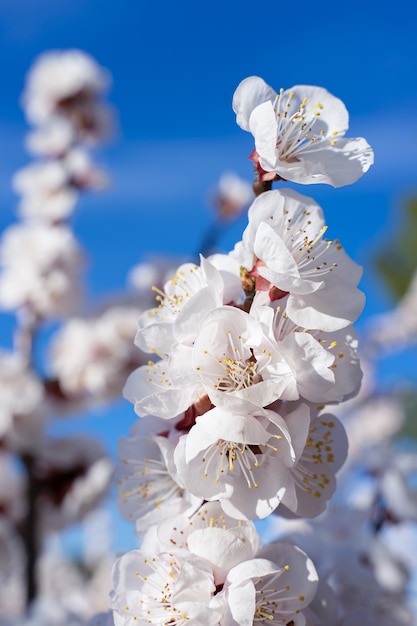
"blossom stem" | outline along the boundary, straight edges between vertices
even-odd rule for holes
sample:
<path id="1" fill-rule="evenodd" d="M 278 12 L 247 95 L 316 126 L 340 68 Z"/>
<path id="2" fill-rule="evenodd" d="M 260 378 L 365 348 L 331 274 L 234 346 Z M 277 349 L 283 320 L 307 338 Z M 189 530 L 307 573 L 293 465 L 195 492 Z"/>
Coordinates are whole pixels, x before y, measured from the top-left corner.
<path id="1" fill-rule="evenodd" d="M 28 454 L 22 456 L 22 461 L 26 469 L 27 477 L 27 513 L 21 527 L 21 535 L 24 546 L 27 561 L 26 564 L 26 604 L 28 608 L 32 602 L 37 596 L 37 587 L 36 566 L 39 554 L 38 535 L 38 499 L 40 492 L 41 486 L 33 471 L 34 460 L 32 456 Z"/>

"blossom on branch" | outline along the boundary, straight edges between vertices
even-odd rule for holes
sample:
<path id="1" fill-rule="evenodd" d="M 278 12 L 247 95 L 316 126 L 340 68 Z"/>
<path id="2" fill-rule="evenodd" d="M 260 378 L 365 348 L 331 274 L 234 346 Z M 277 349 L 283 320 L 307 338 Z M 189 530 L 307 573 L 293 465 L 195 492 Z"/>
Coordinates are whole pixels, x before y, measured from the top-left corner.
<path id="1" fill-rule="evenodd" d="M 362 274 L 362 268 L 345 253 L 339 241 L 322 238 L 326 230 L 322 209 L 311 199 L 290 189 L 266 191 L 253 202 L 248 213 L 249 222 L 240 241 L 236 245 L 231 255 L 246 269 L 254 280 L 256 290 L 267 292 L 270 301 L 278 300 L 288 294 L 286 313 L 295 323 L 305 328 L 331 331 L 340 329 L 355 321 L 364 307 L 364 294 L 356 288 Z"/>
<path id="2" fill-rule="evenodd" d="M 240 83 L 233 96 L 233 106 L 239 126 L 254 136 L 256 153 L 253 158 L 259 169 L 261 180 L 282 179 L 304 184 L 325 183 L 338 187 L 353 183 L 367 171 L 374 161 L 373 151 L 364 138 L 346 139 L 344 135 L 348 128 L 348 113 L 342 101 L 335 97 L 323 88 L 305 85 L 297 85 L 287 90 L 280 89 L 279 95 L 259 77 L 251 76 Z"/>
<path id="3" fill-rule="evenodd" d="M 95 141 L 105 135 L 108 130 L 109 121 L 109 113 L 100 101 L 101 96 L 108 86 L 111 78 L 106 71 L 96 63 L 94 59 L 80 50 L 73 49 L 61 51 L 49 51 L 40 56 L 28 73 L 25 89 L 22 99 L 26 114 L 31 123 L 48 127 L 54 126 L 62 121 L 70 123 L 73 133 L 84 140 Z"/>

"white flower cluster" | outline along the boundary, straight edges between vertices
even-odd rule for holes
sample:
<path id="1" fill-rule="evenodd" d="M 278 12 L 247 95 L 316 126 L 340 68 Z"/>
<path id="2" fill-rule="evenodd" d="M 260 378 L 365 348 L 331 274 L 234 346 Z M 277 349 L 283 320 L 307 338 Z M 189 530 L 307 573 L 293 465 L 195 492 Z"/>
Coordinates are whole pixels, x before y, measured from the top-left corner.
<path id="1" fill-rule="evenodd" d="M 327 405 L 337 404 L 359 392 L 362 374 L 357 353 L 357 338 L 352 326 L 363 309 L 364 297 L 357 287 L 362 269 L 346 254 L 338 240 L 328 240 L 322 210 L 312 199 L 291 190 L 268 190 L 257 197 L 249 209 L 249 224 L 232 252 L 200 258 L 200 264 L 183 263 L 161 289 L 155 288 L 157 304 L 140 315 L 135 345 L 150 355 L 148 363 L 135 370 L 125 383 L 124 394 L 141 418 L 120 442 L 117 475 L 120 511 L 143 538 L 141 549 L 126 553 L 115 562 L 109 614 L 95 617 L 91 624 L 139 625 L 246 626 L 264 624 L 298 626 L 335 623 L 335 594 L 319 576 L 310 558 L 293 543 L 281 542 L 261 547 L 254 523 L 274 512 L 290 518 L 314 517 L 323 512 L 336 487 L 336 474 L 346 459 L 347 439 L 343 425 Z M 233 100 L 238 123 L 255 134 L 258 170 L 265 180 L 283 178 L 297 182 L 326 182 L 337 186 L 355 181 L 372 164 L 373 152 L 363 139 L 343 140 L 348 115 L 342 103 L 321 88 L 300 86 L 278 95 L 259 78 L 253 77 L 239 85 Z"/>
<path id="2" fill-rule="evenodd" d="M 77 49 L 63 52 L 48 52 L 36 60 L 28 75 L 23 100 L 26 116 L 36 128 L 28 138 L 28 149 L 40 158 L 17 172 L 13 181 L 15 190 L 21 197 L 18 208 L 22 221 L 6 230 L 0 246 L 0 307 L 7 310 L 22 308 L 29 309 L 34 317 L 42 319 L 52 316 L 67 314 L 75 311 L 80 302 L 79 274 L 83 255 L 71 230 L 65 222 L 72 214 L 82 191 L 102 188 L 106 183 L 106 175 L 94 165 L 86 148 L 101 139 L 109 121 L 109 110 L 101 101 L 104 90 L 108 82 L 107 75 L 92 58 Z"/>
<path id="3" fill-rule="evenodd" d="M 113 304 L 100 315 L 92 317 L 74 317 L 67 321 L 52 338 L 50 353 L 50 374 L 66 397 L 74 401 L 93 403 L 102 403 L 119 397 L 128 373 L 143 360 L 132 342 L 132 338 L 135 334 L 140 307 L 132 304 Z"/>
<path id="4" fill-rule="evenodd" d="M 0 579 L 3 584 L 0 596 L 0 624 L 80 624 L 78 617 L 67 621 L 65 607 L 52 608 L 43 588 L 44 575 L 40 570 L 40 558 L 47 537 L 85 518 L 107 493 L 113 475 L 113 465 L 100 443 L 91 437 L 69 436 L 63 439 L 52 436 L 50 430 L 53 418 L 74 412 L 88 393 L 76 393 L 83 387 L 102 387 L 104 377 L 115 379 L 123 365 L 124 379 L 133 366 L 127 367 L 131 352 L 134 322 L 126 323 L 127 310 L 114 311 L 103 317 L 99 334 L 113 330 L 111 348 L 119 347 L 119 355 L 99 368 L 93 368 L 99 339 L 78 358 L 73 357 L 64 372 L 57 366 L 54 379 L 48 377 L 48 359 L 43 360 L 42 350 L 49 340 L 45 323 L 79 310 L 81 293 L 80 276 L 83 254 L 68 222 L 81 191 L 102 187 L 104 176 L 92 163 L 86 149 L 92 141 L 100 139 L 106 108 L 101 102 L 104 86 L 104 72 L 91 58 L 79 51 L 47 53 L 36 61 L 28 76 L 23 100 L 27 117 L 37 128 L 29 139 L 29 147 L 40 159 L 18 172 L 14 180 L 15 189 L 21 196 L 19 207 L 21 221 L 7 227 L 0 242 L 0 308 L 16 314 L 16 325 L 11 351 L 0 351 L 0 467 Z M 102 607 L 85 601 L 85 616 Z M 63 383 L 64 378 L 77 388 L 72 396 Z"/>

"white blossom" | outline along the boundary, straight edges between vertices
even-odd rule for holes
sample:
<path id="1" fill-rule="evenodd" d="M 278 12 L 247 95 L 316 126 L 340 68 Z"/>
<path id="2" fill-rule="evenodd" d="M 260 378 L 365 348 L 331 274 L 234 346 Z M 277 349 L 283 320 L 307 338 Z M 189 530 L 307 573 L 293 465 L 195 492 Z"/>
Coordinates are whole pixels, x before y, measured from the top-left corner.
<path id="1" fill-rule="evenodd" d="M 154 551 L 158 548 L 164 550 L 170 550 L 174 545 L 176 549 L 187 549 L 192 553 L 205 559 L 210 563 L 213 571 L 216 586 L 223 584 L 228 571 L 237 564 L 255 557 L 260 545 L 260 538 L 252 521 L 237 520 L 226 515 L 217 501 L 204 503 L 191 517 L 184 514 L 169 518 L 160 523 L 154 532 L 148 532 L 144 537 L 141 548 L 147 552 Z"/>
<path id="2" fill-rule="evenodd" d="M 66 315 L 77 307 L 80 296 L 79 273 L 82 259 L 81 250 L 70 230 L 65 226 L 23 223 L 10 226 L 4 233 L 0 248 L 0 306 L 7 310 L 26 307 L 39 317 Z"/>
<path id="3" fill-rule="evenodd" d="M 152 556 L 135 549 L 123 555 L 116 561 L 113 572 L 113 588 L 110 601 L 115 626 L 147 626 L 151 623 L 171 623 L 181 626 L 185 624 L 192 626 L 217 626 L 221 615 L 220 611 L 211 604 L 215 588 L 213 574 L 209 565 L 206 561 L 186 551 L 175 551 L 165 552 Z"/>
<path id="4" fill-rule="evenodd" d="M 211 310 L 232 300 L 238 294 L 242 293 L 237 264 L 231 259 L 228 263 L 228 271 L 224 271 L 223 266 L 218 270 L 215 265 L 218 256 L 211 262 L 202 256 L 200 266 L 190 263 L 182 264 L 178 269 L 174 277 L 167 281 L 163 290 L 156 289 L 158 305 L 144 312 L 139 319 L 137 336 L 135 342 L 142 350 L 159 354 L 165 354 L 169 352 L 174 342 L 180 342 L 191 346 L 204 318 Z M 236 270 L 233 283 L 231 279 L 233 266 Z"/>
<path id="5" fill-rule="evenodd" d="M 51 158 L 62 157 L 71 147 L 76 141 L 76 135 L 75 130 L 69 120 L 61 117 L 57 117 L 49 120 L 43 125 L 29 133 L 26 138 L 26 146 L 29 152 L 38 156 L 43 156 Z"/>
<path id="6" fill-rule="evenodd" d="M 254 137 L 256 151 L 263 174 L 273 173 L 286 180 L 304 184 L 327 183 L 337 187 L 353 183 L 365 173 L 374 162 L 373 150 L 363 138 L 348 139 L 343 137 L 348 128 L 348 113 L 342 101 L 335 97 L 323 88 L 305 85 L 297 85 L 287 90 L 281 89 L 278 95 L 260 77 L 252 76 L 241 82 L 233 95 L 233 108 L 237 116 L 237 123 L 245 130 L 249 130 Z"/>
<path id="7" fill-rule="evenodd" d="M 258 303 L 256 297 L 250 313 L 258 318 L 263 325 L 266 333 L 276 345 L 283 358 L 290 368 L 296 381 L 297 391 L 300 397 L 312 402 L 326 403 L 331 402 L 339 402 L 357 393 L 361 383 L 362 375 L 357 352 L 357 338 L 356 333 L 352 326 L 333 332 L 326 332 L 320 329 L 309 330 L 298 326 L 290 320 L 286 312 L 287 296 L 268 306 L 254 306 Z"/>
<path id="8" fill-rule="evenodd" d="M 225 172 L 219 179 L 214 199 L 220 217 L 227 220 L 236 218 L 246 209 L 253 199 L 254 193 L 250 184 L 239 176 L 231 172 Z"/>
<path id="9" fill-rule="evenodd" d="M 115 305 L 108 308 L 101 316 L 88 318 L 74 317 L 67 321 L 52 338 L 50 354 L 50 374 L 59 379 L 60 386 L 64 392 L 70 396 L 100 401 L 117 396 L 121 391 L 128 373 L 141 359 L 141 355 L 133 343 L 140 309 L 134 306 L 119 306 Z"/>
<path id="10" fill-rule="evenodd" d="M 237 401 L 243 400 L 264 408 L 279 398 L 291 400 L 297 399 L 299 395 L 296 388 L 296 382 L 293 371 L 283 355 L 277 342 L 270 341 L 256 317 L 248 314 L 237 308 L 225 306 L 214 310 L 206 317 L 192 349 L 192 362 L 194 369 L 194 376 L 200 379 L 205 391 L 216 406 L 231 406 Z"/>
<path id="11" fill-rule="evenodd" d="M 348 446 L 347 438 L 342 424 L 335 416 L 328 414 L 321 414 L 311 420 L 302 450 L 296 447 L 296 460 L 290 471 L 294 483 L 285 491 L 281 503 L 297 516 L 304 517 L 314 517 L 323 512 L 329 499 L 336 489 L 336 474 L 343 464 L 346 458 Z M 300 424 L 295 412 L 285 417 L 295 447 L 297 440 L 294 433 L 300 430 Z M 283 512 L 283 506 L 277 510 L 278 515 Z"/>
<path id="12" fill-rule="evenodd" d="M 51 160 L 32 164 L 17 172 L 13 180 L 14 189 L 23 196 L 19 204 L 19 212 L 21 217 L 28 218 L 42 218 L 52 222 L 68 217 L 73 211 L 79 195 L 75 186 L 69 184 L 68 172 L 63 161 Z"/>
<path id="13" fill-rule="evenodd" d="M 289 189 L 268 191 L 260 195 L 251 206 L 248 213 L 249 223 L 242 236 L 242 241 L 237 243 L 232 255 L 249 273 L 255 280 L 256 290 L 268 292 L 270 300 L 276 300 L 288 294 L 286 313 L 296 324 L 304 328 L 331 331 L 340 329 L 355 321 L 361 312 L 364 304 L 364 294 L 356 288 L 363 270 L 344 251 L 338 240 L 322 239 L 326 229 L 321 208 L 311 199 Z"/>
<path id="14" fill-rule="evenodd" d="M 168 427 L 165 421 L 162 426 L 156 419 L 149 418 L 137 422 L 132 428 L 129 438 L 120 437 L 118 449 L 119 464 L 116 470 L 115 478 L 118 486 L 118 507 L 124 518 L 134 523 L 137 531 L 140 535 L 150 526 L 168 517 L 176 515 L 181 512 L 192 514 L 203 500 L 186 491 L 178 475 L 173 459 L 175 444 L 166 437 L 157 435 L 158 425 L 164 430 Z"/>
<path id="15" fill-rule="evenodd" d="M 225 597 L 225 614 L 220 622 L 222 626 L 251 626 L 257 623 L 269 623 L 275 626 L 292 623 L 296 626 L 305 626 L 306 622 L 302 609 L 308 606 L 316 593 L 318 580 L 317 573 L 312 562 L 307 555 L 295 546 L 288 544 L 278 543 L 272 546 L 268 546 L 268 559 L 258 558 L 244 562 L 232 568 L 227 577 L 222 593 Z"/>
<path id="16" fill-rule="evenodd" d="M 295 448 L 303 447 L 297 437 L 304 438 L 305 424 L 309 422 L 309 410 L 304 404 L 295 408 L 294 417 L 301 425 L 299 431 L 294 432 L 294 441 L 290 436 L 285 420 L 273 411 L 258 409 L 249 405 L 239 411 L 225 410 L 217 407 L 196 418 L 196 422 L 189 432 L 180 439 L 175 451 L 175 462 L 182 480 L 187 488 L 193 493 L 210 501 L 219 500 L 225 513 L 237 519 L 254 519 L 267 517 L 280 504 L 288 488 L 294 488 L 290 470 L 296 459 Z"/>
<path id="17" fill-rule="evenodd" d="M 56 117 L 69 120 L 76 132 L 85 138 L 92 139 L 102 135 L 108 119 L 107 113 L 98 102 L 98 97 L 107 87 L 109 83 L 109 76 L 105 70 L 99 66 L 91 56 L 79 50 L 74 49 L 62 51 L 49 51 L 39 56 L 30 70 L 28 74 L 22 99 L 27 117 L 34 124 L 40 125 L 48 123 Z"/>

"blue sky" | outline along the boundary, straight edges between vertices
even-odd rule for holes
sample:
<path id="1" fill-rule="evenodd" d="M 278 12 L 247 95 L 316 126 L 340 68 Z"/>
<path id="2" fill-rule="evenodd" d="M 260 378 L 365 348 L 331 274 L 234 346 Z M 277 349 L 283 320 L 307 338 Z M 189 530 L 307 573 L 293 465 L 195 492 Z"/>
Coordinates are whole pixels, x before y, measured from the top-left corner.
<path id="1" fill-rule="evenodd" d="M 3 80 L 0 98 L 0 229 L 12 222 L 17 201 L 9 183 L 14 172 L 31 160 L 22 146 L 27 128 L 18 103 L 26 72 L 36 56 L 47 49 L 81 48 L 95 57 L 114 77 L 109 98 L 118 114 L 118 131 L 113 141 L 96 155 L 112 176 L 113 185 L 107 194 L 91 196 L 81 202 L 74 222 L 77 235 L 90 254 L 89 286 L 96 295 L 122 287 L 129 268 L 150 253 L 192 254 L 211 218 L 207 196 L 224 170 L 234 171 L 251 181 L 251 165 L 247 158 L 252 149 L 251 136 L 237 127 L 230 104 L 235 87 L 243 78 L 256 73 L 277 89 L 303 83 L 323 86 L 344 101 L 350 113 L 350 136 L 364 136 L 375 149 L 375 165 L 356 185 L 338 190 L 320 185 L 297 188 L 323 205 L 329 227 L 329 237 L 338 237 L 351 255 L 366 268 L 362 285 L 369 298 L 363 319 L 390 306 L 368 264 L 373 250 L 395 229 L 402 201 L 417 190 L 417 55 L 415 36 L 416 10 L 413 0 L 371 2 L 354 0 L 348 3 L 323 2 L 263 3 L 212 0 L 206 3 L 126 0 L 0 0 L 0 74 Z M 87 424 L 94 432 L 104 431 L 110 441 L 126 431 L 134 416 L 130 405 L 123 404 L 117 416 L 94 418 Z M 232 247 L 246 224 L 243 218 L 222 241 L 225 251 Z"/>

